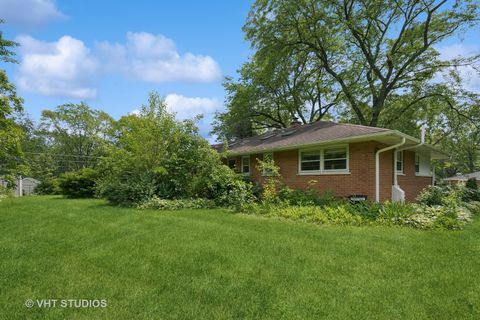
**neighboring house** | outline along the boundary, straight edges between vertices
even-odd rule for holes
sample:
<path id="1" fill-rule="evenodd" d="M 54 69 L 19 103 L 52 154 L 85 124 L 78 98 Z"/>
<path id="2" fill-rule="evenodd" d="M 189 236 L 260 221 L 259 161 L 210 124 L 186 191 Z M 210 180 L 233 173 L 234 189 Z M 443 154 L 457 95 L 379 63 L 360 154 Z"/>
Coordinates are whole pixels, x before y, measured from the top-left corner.
<path id="1" fill-rule="evenodd" d="M 480 171 L 477 172 L 469 173 L 468 174 L 460 175 L 455 176 L 444 179 L 445 180 L 450 184 L 466 184 L 467 180 L 472 179 L 470 178 L 475 178 L 478 186 L 480 186 Z"/>
<path id="2" fill-rule="evenodd" d="M 22 178 L 20 177 L 16 179 L 15 196 L 18 196 L 29 195 L 33 194 L 35 189 L 40 183 L 40 181 L 30 177 L 26 177 Z M 5 187 L 8 183 L 4 180 L 0 178 L 0 185 Z"/>
<path id="3" fill-rule="evenodd" d="M 284 183 L 291 188 L 306 189 L 312 180 L 316 180 L 315 186 L 320 192 L 333 191 L 337 196 L 346 197 L 359 195 L 366 196 L 368 200 L 379 201 L 393 200 L 398 201 L 414 201 L 420 191 L 435 181 L 429 164 L 432 159 L 442 159 L 447 158 L 444 153 L 418 139 L 394 130 L 366 126 L 320 121 L 300 126 L 297 121 L 288 128 L 275 130 L 253 137 L 229 143 L 225 163 L 251 178 L 255 182 L 262 183 L 266 173 L 258 171 L 258 160 L 272 158 L 280 170 Z M 222 144 L 213 146 L 219 151 L 223 148 Z"/>

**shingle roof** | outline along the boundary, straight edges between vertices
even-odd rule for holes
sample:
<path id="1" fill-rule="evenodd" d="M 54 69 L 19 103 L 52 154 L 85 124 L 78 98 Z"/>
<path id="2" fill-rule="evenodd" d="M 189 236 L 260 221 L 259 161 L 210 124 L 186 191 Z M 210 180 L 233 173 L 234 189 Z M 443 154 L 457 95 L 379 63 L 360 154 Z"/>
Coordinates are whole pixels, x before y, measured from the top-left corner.
<path id="1" fill-rule="evenodd" d="M 331 140 L 336 140 L 381 133 L 386 132 L 392 132 L 388 129 L 349 124 L 343 124 L 325 121 L 319 121 L 301 126 L 279 129 L 256 136 L 239 140 L 229 144 L 229 152 L 236 154 L 245 154 L 285 148 L 310 144 L 317 143 L 327 142 Z M 213 146 L 218 150 L 222 148 L 221 144 Z"/>

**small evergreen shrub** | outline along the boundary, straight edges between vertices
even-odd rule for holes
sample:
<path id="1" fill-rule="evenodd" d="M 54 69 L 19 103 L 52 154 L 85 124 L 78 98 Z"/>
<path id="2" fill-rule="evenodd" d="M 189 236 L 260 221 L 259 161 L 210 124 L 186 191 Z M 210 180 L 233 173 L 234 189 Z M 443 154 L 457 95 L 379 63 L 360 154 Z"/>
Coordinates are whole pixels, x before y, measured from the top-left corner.
<path id="1" fill-rule="evenodd" d="M 90 168 L 86 168 L 73 172 L 67 172 L 60 176 L 59 181 L 59 185 L 61 194 L 71 198 L 85 198 L 94 197 L 95 193 L 95 182 L 98 177 L 98 173 L 94 170 Z"/>

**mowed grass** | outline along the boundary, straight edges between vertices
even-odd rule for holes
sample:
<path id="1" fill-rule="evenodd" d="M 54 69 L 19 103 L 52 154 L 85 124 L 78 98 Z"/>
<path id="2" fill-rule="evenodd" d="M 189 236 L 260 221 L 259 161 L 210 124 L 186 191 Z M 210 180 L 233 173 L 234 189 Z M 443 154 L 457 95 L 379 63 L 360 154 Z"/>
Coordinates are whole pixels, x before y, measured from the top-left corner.
<path id="1" fill-rule="evenodd" d="M 423 231 L 404 228 L 319 226 L 229 213 L 223 210 L 193 210 L 172 212 L 146 211 L 113 207 L 100 200 L 69 200 L 56 197 L 26 197 L 6 200 L 0 203 L 0 319 L 480 319 L 480 221 L 476 220 L 463 231 Z M 107 299 L 108 308 L 26 308 L 25 299 Z"/>

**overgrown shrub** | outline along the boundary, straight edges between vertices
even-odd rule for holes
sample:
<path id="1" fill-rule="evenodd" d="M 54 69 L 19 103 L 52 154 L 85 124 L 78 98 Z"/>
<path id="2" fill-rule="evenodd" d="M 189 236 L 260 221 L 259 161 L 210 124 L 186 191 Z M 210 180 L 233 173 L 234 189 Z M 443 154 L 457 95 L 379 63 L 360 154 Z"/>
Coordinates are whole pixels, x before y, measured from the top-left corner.
<path id="1" fill-rule="evenodd" d="M 478 187 L 476 178 L 469 178 L 466 183 L 466 185 L 465 185 L 467 189 L 476 190 L 478 190 Z"/>
<path id="2" fill-rule="evenodd" d="M 90 168 L 86 168 L 73 172 L 68 172 L 61 175 L 59 179 L 59 185 L 61 194 L 71 198 L 85 198 L 94 197 L 95 193 L 95 184 L 98 177 L 98 173 L 94 170 Z"/>
<path id="3" fill-rule="evenodd" d="M 112 175 L 103 176 L 98 182 L 97 187 L 97 194 L 106 199 L 112 203 L 124 206 L 136 206 L 146 201 L 154 196 L 156 188 L 154 178 L 147 172 L 130 172 L 126 171 Z"/>
<path id="4" fill-rule="evenodd" d="M 446 191 L 448 187 L 431 186 L 429 187 L 424 189 L 417 197 L 417 202 L 427 206 L 440 205 L 441 205 L 443 199 L 447 193 Z"/>
<path id="5" fill-rule="evenodd" d="M 222 163 L 219 155 L 199 133 L 194 120 L 177 121 L 174 115 L 167 112 L 164 102 L 157 95 L 151 94 L 148 105 L 142 107 L 139 114 L 122 117 L 115 126 L 116 136 L 115 144 L 107 150 L 107 156 L 103 158 L 100 164 L 101 178 L 98 183 L 98 194 L 113 203 L 128 206 L 137 206 L 155 197 L 162 199 L 168 199 L 203 198 L 213 200 L 217 206 L 232 206 L 236 207 L 253 200 L 251 184 L 247 183 L 237 174 Z"/>
<path id="6" fill-rule="evenodd" d="M 321 193 L 312 187 L 307 188 L 307 190 L 297 189 L 292 189 L 287 186 L 285 186 L 280 189 L 278 193 L 278 197 L 282 203 L 294 206 L 304 206 L 319 205 L 340 204 L 346 202 L 345 200 L 338 198 L 330 191 L 326 191 Z"/>
<path id="7" fill-rule="evenodd" d="M 465 187 L 466 187 L 464 192 L 463 199 L 466 202 L 476 201 L 480 201 L 480 191 L 478 188 L 477 181 L 475 178 L 471 178 L 467 180 Z"/>
<path id="8" fill-rule="evenodd" d="M 11 197 L 13 194 L 11 189 L 8 189 L 8 188 L 1 185 L 0 186 L 0 202 L 5 199 Z"/>
<path id="9" fill-rule="evenodd" d="M 54 178 L 48 178 L 43 180 L 35 187 L 34 194 L 45 195 L 49 195 L 60 194 L 61 192 L 59 183 L 58 179 Z"/>
<path id="10" fill-rule="evenodd" d="M 176 200 L 162 199 L 154 196 L 137 207 L 140 209 L 147 209 L 168 210 L 191 209 L 209 209 L 215 207 L 215 203 L 213 200 L 205 199 L 197 198 L 199 199 L 174 199 Z"/>

